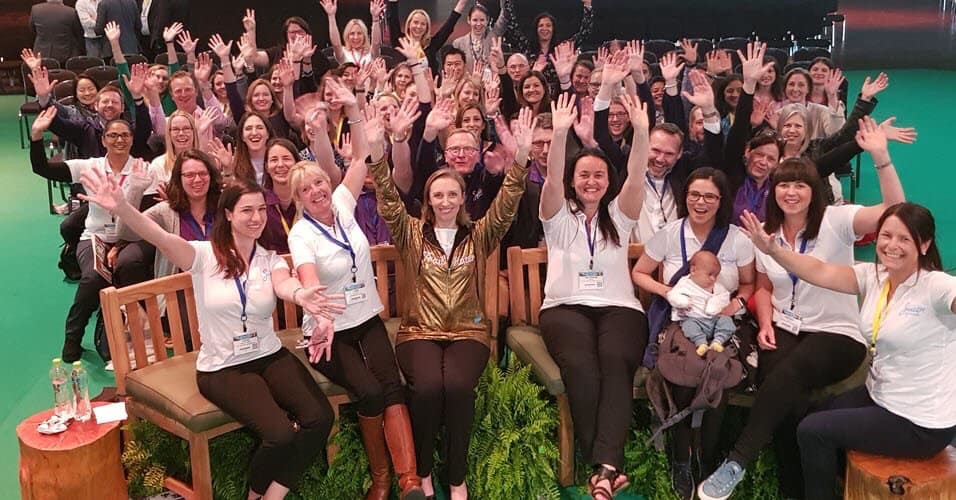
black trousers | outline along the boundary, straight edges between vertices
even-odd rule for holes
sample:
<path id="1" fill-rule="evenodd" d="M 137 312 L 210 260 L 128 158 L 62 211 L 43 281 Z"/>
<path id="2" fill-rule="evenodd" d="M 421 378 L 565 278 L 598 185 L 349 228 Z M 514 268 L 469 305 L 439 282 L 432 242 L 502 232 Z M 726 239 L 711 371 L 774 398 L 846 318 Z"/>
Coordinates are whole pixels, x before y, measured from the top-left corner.
<path id="1" fill-rule="evenodd" d="M 623 468 L 625 442 L 632 418 L 633 380 L 641 361 L 648 337 L 646 316 L 638 310 L 621 307 L 594 307 L 571 305 L 549 308 L 541 312 L 539 323 L 542 335 L 549 352 L 559 367 L 567 392 L 575 433 L 585 461 L 592 464 L 607 464 L 619 469 Z"/>
<path id="2" fill-rule="evenodd" d="M 261 437 L 261 444 L 251 459 L 249 482 L 251 490 L 262 495 L 273 481 L 290 488 L 295 487 L 302 475 L 324 448 L 334 420 L 334 414 L 326 397 L 312 378 L 307 369 L 291 352 L 284 348 L 275 353 L 246 363 L 212 372 L 197 372 L 197 383 L 201 394 L 228 414 Z"/>
<path id="3" fill-rule="evenodd" d="M 487 346 L 476 340 L 443 341 L 412 340 L 399 343 L 395 349 L 397 359 L 406 379 L 409 395 L 408 402 L 415 445 L 418 476 L 425 477 L 431 474 L 434 463 L 435 440 L 441 424 L 445 425 L 448 447 L 448 480 L 451 485 L 460 485 L 464 482 L 467 469 L 467 455 L 474 416 L 475 388 L 488 360 L 490 352 Z"/>
<path id="4" fill-rule="evenodd" d="M 395 360 L 395 356 L 384 323 L 377 315 L 362 324 L 349 329 L 336 332 L 333 338 L 331 360 L 324 359 L 311 365 L 333 382 L 345 388 L 352 394 L 358 397 L 357 410 L 361 416 L 370 417 L 381 415 L 387 406 L 404 403 L 404 390 Z"/>
<path id="5" fill-rule="evenodd" d="M 879 406 L 872 401 L 865 387 L 860 387 L 830 399 L 823 410 L 809 415 L 801 421 L 797 430 L 797 436 L 803 469 L 806 498 L 814 500 L 836 500 L 843 497 L 836 490 L 840 453 L 847 449 L 902 458 L 928 458 L 945 449 L 956 436 L 956 427 L 941 429 L 924 428 Z"/>
<path id="6" fill-rule="evenodd" d="M 788 496 L 802 497 L 802 477 L 796 437 L 796 426 L 809 409 L 811 391 L 841 381 L 855 372 L 866 357 L 866 346 L 844 335 L 819 332 L 805 332 L 796 336 L 775 326 L 776 350 L 762 350 L 759 355 L 758 376 L 759 388 L 746 425 L 728 457 L 745 467 L 754 460 L 761 449 L 773 440 L 776 452 L 781 490 Z"/>

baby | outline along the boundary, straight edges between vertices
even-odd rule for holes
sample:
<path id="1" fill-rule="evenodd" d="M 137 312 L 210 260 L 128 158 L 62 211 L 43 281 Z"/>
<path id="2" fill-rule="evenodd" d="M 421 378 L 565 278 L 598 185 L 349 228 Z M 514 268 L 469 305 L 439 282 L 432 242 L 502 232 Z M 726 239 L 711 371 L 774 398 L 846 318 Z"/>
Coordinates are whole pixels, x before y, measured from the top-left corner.
<path id="1" fill-rule="evenodd" d="M 732 318 L 719 314 L 729 303 L 730 293 L 716 281 L 721 269 L 720 261 L 713 253 L 706 251 L 699 251 L 691 257 L 689 274 L 680 279 L 667 294 L 667 299 L 673 308 L 672 319 L 680 322 L 684 335 L 697 346 L 696 351 L 698 355 L 703 356 L 709 348 L 717 352 L 723 352 L 723 345 L 733 334 L 736 328 Z"/>

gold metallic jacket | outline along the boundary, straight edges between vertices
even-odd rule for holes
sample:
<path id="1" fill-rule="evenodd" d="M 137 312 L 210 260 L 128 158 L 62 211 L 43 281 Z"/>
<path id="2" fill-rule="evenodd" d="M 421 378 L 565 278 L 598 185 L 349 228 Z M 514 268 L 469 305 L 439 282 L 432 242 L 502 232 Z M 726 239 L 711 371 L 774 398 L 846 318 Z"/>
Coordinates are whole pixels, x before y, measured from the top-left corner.
<path id="1" fill-rule="evenodd" d="M 490 321 L 497 318 L 484 318 L 484 301 L 498 298 L 483 296 L 486 257 L 496 249 L 514 219 L 520 199 L 524 191 L 527 166 L 515 164 L 509 169 L 497 196 L 484 216 L 469 227 L 459 227 L 449 260 L 436 238 L 433 226 L 409 215 L 391 178 L 387 162 L 383 161 L 369 165 L 377 187 L 376 192 L 379 213 L 389 227 L 393 243 L 401 254 L 405 273 L 408 283 L 401 325 L 397 333 L 396 344 L 411 340 L 425 339 L 447 341 L 476 340 L 491 348 Z"/>

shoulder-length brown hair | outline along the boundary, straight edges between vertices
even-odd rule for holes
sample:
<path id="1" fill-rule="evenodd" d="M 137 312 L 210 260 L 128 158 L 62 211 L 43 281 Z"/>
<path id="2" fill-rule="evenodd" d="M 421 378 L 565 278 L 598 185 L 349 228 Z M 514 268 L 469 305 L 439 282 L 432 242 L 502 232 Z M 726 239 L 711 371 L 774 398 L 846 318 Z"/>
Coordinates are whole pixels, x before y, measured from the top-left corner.
<path id="1" fill-rule="evenodd" d="M 218 270 L 228 279 L 237 277 L 246 272 L 247 266 L 239 252 L 234 240 L 230 221 L 226 216 L 226 210 L 233 211 L 239 199 L 246 194 L 264 194 L 263 188 L 253 181 L 239 177 L 222 192 L 214 221 L 210 240 L 218 265 Z"/>
<path id="2" fill-rule="evenodd" d="M 245 113 L 237 125 L 236 138 L 236 150 L 234 164 L 234 177 L 248 179 L 254 182 L 256 181 L 255 170 L 251 158 L 250 152 L 246 143 L 242 140 L 243 130 L 246 123 L 250 118 L 257 117 L 263 122 L 268 136 L 267 141 L 275 137 L 275 134 L 268 117 L 258 112 L 249 110 Z"/>
<path id="3" fill-rule="evenodd" d="M 771 234 L 779 230 L 784 221 L 784 215 L 776 199 L 775 190 L 777 185 L 784 182 L 803 182 L 811 187 L 812 194 L 808 210 L 806 224 L 803 235 L 804 240 L 815 239 L 818 235 L 827 204 L 823 181 L 820 177 L 815 164 L 810 160 L 802 158 L 791 158 L 784 161 L 773 170 L 770 176 L 770 183 L 767 201 L 764 227 L 766 232 Z"/>
<path id="4" fill-rule="evenodd" d="M 258 78 L 249 84 L 245 99 L 245 108 L 247 112 L 254 111 L 252 100 L 253 93 L 256 88 L 263 85 L 267 88 L 272 98 L 272 104 L 269 110 L 269 116 L 273 116 L 282 111 L 281 102 L 272 87 L 269 81 L 262 78 Z"/>
<path id="5" fill-rule="evenodd" d="M 176 156 L 172 169 L 169 183 L 167 187 L 167 204 L 175 211 L 181 213 L 189 211 L 190 203 L 184 189 L 182 178 L 182 164 L 188 160 L 195 160 L 201 162 L 205 167 L 209 175 L 209 184 L 206 196 L 206 212 L 212 214 L 216 212 L 222 190 L 222 177 L 210 156 L 197 149 L 189 149 Z"/>
<path id="6" fill-rule="evenodd" d="M 462 194 L 462 199 L 465 199 L 466 184 L 464 179 L 458 172 L 451 168 L 442 168 L 432 173 L 426 181 L 424 188 L 424 202 L 422 208 L 422 221 L 433 226 L 435 225 L 436 221 L 435 215 L 430 203 L 430 192 L 433 182 L 441 178 L 450 178 L 459 184 Z M 456 219 L 456 224 L 461 227 L 466 227 L 471 225 L 471 220 L 464 203 L 460 207 Z"/>

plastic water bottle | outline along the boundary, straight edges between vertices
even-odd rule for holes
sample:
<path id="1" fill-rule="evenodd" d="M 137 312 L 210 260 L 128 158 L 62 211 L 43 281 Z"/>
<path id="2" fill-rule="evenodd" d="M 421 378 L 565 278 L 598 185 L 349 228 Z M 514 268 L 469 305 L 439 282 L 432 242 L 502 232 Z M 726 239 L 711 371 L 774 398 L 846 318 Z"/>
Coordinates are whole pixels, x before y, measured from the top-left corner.
<path id="1" fill-rule="evenodd" d="M 62 364 L 61 358 L 53 358 L 50 373 L 50 378 L 53 388 L 55 405 L 54 410 L 55 415 L 65 420 L 72 418 L 74 414 L 73 397 L 69 380 L 69 374 L 66 368 Z"/>
<path id="2" fill-rule="evenodd" d="M 92 412 L 89 394 L 89 381 L 87 373 L 83 366 L 81 361 L 76 361 L 73 364 L 72 376 L 71 374 L 74 396 L 74 417 L 76 421 L 83 422 L 88 421 L 91 417 Z"/>

